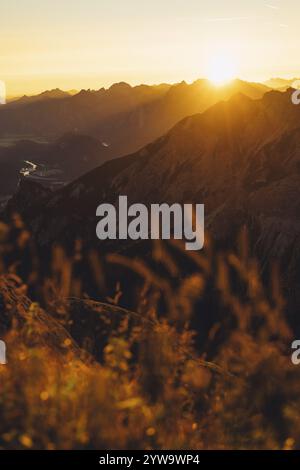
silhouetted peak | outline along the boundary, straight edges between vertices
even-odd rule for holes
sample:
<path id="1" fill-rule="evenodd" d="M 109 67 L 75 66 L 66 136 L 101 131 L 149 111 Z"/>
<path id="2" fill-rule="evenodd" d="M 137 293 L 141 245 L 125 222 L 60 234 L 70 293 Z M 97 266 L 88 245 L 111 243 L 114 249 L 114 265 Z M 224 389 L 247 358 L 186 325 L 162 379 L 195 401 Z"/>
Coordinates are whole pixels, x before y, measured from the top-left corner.
<path id="1" fill-rule="evenodd" d="M 119 91 L 130 90 L 132 88 L 128 83 L 124 82 L 120 82 L 118 83 L 114 83 L 114 84 L 110 86 L 109 90 L 112 91 Z"/>

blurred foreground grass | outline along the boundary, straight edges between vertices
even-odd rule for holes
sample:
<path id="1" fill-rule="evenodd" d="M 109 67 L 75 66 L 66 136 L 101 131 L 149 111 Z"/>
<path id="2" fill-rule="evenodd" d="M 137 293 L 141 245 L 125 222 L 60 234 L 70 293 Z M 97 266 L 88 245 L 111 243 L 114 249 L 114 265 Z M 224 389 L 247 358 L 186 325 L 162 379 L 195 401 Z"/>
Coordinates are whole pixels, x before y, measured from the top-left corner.
<path id="1" fill-rule="evenodd" d="M 0 366 L 0 448 L 6 449 L 291 449 L 300 447 L 300 370 L 290 362 L 290 345 L 293 337 L 284 315 L 285 304 L 276 267 L 271 268 L 268 290 L 262 285 L 258 263 L 248 253 L 246 231 L 241 233 L 236 252 L 216 253 L 207 239 L 205 254 L 186 253 L 176 241 L 164 246 L 158 242 L 153 246 L 152 260 L 161 267 L 158 271 L 140 259 L 128 258 L 119 254 L 106 255 L 105 263 L 133 272 L 141 281 L 134 311 L 120 307 L 123 293 L 120 283 L 116 285 L 115 294 L 99 302 L 90 300 L 83 290 L 78 263 L 82 261 L 79 240 L 75 245 L 74 256 L 70 259 L 59 246 L 53 249 L 51 269 L 42 276 L 39 270 L 39 261 L 30 236 L 17 215 L 12 228 L 1 224 L 0 337 L 7 342 L 8 364 Z M 97 285 L 102 285 L 105 274 L 96 253 L 92 252 L 89 257 Z M 218 297 L 218 314 L 204 309 L 200 301 L 208 295 Z M 202 336 L 202 347 L 196 342 L 198 333 L 193 326 L 199 318 L 210 325 Z M 194 268 L 189 272 L 182 272 L 175 254 L 187 258 Z M 41 304 L 28 299 L 29 290 L 36 292 Z M 85 325 L 86 315 L 91 315 L 91 329 Z"/>

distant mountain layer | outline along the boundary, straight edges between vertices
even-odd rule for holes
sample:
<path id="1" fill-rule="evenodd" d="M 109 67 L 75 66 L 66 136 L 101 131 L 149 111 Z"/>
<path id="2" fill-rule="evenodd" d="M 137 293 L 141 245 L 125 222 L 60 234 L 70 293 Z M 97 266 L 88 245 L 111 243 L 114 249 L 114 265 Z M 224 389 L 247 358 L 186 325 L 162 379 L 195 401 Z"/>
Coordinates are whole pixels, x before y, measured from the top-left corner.
<path id="1" fill-rule="evenodd" d="M 289 88 L 293 86 L 297 81 L 300 82 L 300 79 L 295 78 L 291 79 L 273 78 L 265 82 L 265 85 L 271 88 L 280 90 L 285 91 Z"/>
<path id="2" fill-rule="evenodd" d="M 0 107 L 0 138 L 8 135 L 41 136 L 52 139 L 70 132 L 94 136 L 108 145 L 107 156 L 113 158 L 135 151 L 162 135 L 180 120 L 185 117 L 203 111 L 220 100 L 226 100 L 237 93 L 243 93 L 253 99 L 259 99 L 270 89 L 264 85 L 236 80 L 224 87 L 214 87 L 208 80 L 198 80 L 190 85 L 184 82 L 172 86 L 164 84 L 156 86 L 143 85 L 132 87 L 125 83 L 116 84 L 107 89 L 101 89 L 97 91 L 84 90 L 73 96 L 59 90 L 53 90 L 34 97 L 24 97 L 19 100 Z"/>
<path id="3" fill-rule="evenodd" d="M 13 99 L 8 102 L 9 107 L 15 107 L 26 104 L 42 101 L 54 99 L 60 99 L 68 97 L 73 93 L 69 92 L 66 92 L 56 88 L 57 89 L 49 90 L 45 91 L 37 95 L 29 96 L 25 95 L 19 98 Z"/>

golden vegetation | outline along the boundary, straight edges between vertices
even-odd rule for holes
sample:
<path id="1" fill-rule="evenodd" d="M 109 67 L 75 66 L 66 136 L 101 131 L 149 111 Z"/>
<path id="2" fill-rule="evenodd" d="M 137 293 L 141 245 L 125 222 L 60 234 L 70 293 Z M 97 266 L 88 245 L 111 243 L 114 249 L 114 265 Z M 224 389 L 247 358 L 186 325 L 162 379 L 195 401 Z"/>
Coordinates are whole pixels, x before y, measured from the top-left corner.
<path id="1" fill-rule="evenodd" d="M 161 274 L 140 259 L 131 259 L 115 254 L 107 256 L 106 262 L 113 266 L 135 271 L 143 282 L 138 294 L 135 312 L 118 307 L 122 299 L 122 287 L 117 285 L 115 295 L 104 302 L 78 300 L 79 306 L 86 302 L 108 322 L 118 313 L 118 319 L 109 330 L 99 361 L 82 348 L 78 347 L 68 332 L 73 320 L 70 315 L 70 297 L 83 296 L 81 281 L 74 269 L 80 250 L 77 242 L 76 254 L 71 259 L 59 247 L 54 250 L 51 273 L 39 279 L 35 263 L 22 281 L 17 276 L 27 249 L 34 257 L 29 236 L 19 219 L 19 234 L 12 239 L 9 227 L 1 226 L 2 276 L 0 282 L 0 337 L 7 342 L 9 364 L 0 366 L 0 447 L 6 449 L 84 449 L 88 448 L 153 449 L 292 449 L 300 446 L 300 372 L 290 361 L 291 332 L 284 315 L 285 304 L 281 293 L 276 267 L 271 268 L 271 286 L 266 290 L 262 283 L 257 262 L 249 255 L 246 232 L 242 231 L 236 252 L 217 254 L 207 239 L 205 254 L 186 253 L 176 241 L 166 246 L 158 242 L 153 247 L 152 261 L 161 268 Z M 192 325 L 197 319 L 208 320 L 213 319 L 200 344 Z M 102 266 L 96 251 L 89 255 L 98 284 L 103 282 Z M 44 308 L 28 299 L 26 292 L 36 282 L 40 287 L 39 295 Z M 205 310 L 203 300 L 207 294 L 219 300 L 215 312 Z M 179 256 L 188 258 L 192 268 L 185 274 L 178 261 Z M 19 259 L 12 261 L 17 246 Z"/>

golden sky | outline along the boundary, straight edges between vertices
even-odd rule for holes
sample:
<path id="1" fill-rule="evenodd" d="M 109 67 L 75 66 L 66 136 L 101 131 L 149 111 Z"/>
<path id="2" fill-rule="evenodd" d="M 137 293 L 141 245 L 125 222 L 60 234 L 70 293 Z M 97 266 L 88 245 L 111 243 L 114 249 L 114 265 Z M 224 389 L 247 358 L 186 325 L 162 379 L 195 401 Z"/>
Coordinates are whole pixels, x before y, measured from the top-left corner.
<path id="1" fill-rule="evenodd" d="M 136 0 L 11 0 L 1 4 L 0 79 L 6 82 L 8 96 L 39 92 L 45 89 L 59 87 L 63 89 L 99 88 L 122 80 L 132 84 L 145 83 L 188 81 L 207 76 L 212 77 L 222 69 L 243 79 L 260 81 L 275 76 L 300 76 L 299 64 L 300 40 L 299 30 L 300 4 L 298 0 Z"/>

